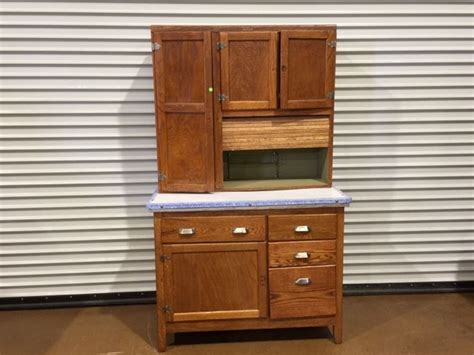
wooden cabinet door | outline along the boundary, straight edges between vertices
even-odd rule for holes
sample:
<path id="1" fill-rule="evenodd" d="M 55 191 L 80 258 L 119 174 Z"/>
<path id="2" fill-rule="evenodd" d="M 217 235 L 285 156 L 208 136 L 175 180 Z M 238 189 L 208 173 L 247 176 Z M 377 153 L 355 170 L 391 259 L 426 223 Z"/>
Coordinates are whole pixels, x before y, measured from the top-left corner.
<path id="1" fill-rule="evenodd" d="M 333 97 L 335 82 L 335 31 L 325 30 L 290 30 L 281 32 L 280 79 L 280 108 L 287 109 L 325 108 L 333 106 Z"/>
<path id="2" fill-rule="evenodd" d="M 265 32 L 220 32 L 220 56 L 221 78 L 222 110 L 268 109 L 276 108 L 277 84 L 277 32 Z"/>
<path id="3" fill-rule="evenodd" d="M 167 320 L 172 322 L 206 320 L 257 318 L 267 317 L 267 284 L 266 253 L 265 242 L 244 242 L 239 243 L 181 244 L 163 245 L 163 252 L 168 258 L 164 263 L 165 304 L 171 308 L 167 315 Z"/>
<path id="4" fill-rule="evenodd" d="M 211 45 L 210 32 L 196 31 L 165 31 L 153 33 L 153 41 L 156 45 L 153 58 L 154 66 L 157 124 L 158 166 L 160 177 L 159 187 L 160 191 L 171 192 L 201 192 L 212 191 L 214 186 L 213 120 L 212 113 L 212 76 Z"/>

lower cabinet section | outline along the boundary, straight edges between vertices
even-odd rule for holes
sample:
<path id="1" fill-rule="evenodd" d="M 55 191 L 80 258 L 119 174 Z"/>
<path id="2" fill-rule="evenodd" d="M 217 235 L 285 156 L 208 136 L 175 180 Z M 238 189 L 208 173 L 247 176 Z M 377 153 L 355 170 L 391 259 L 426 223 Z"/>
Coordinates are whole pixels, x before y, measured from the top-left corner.
<path id="1" fill-rule="evenodd" d="M 290 268 L 270 269 L 269 274 L 270 306 L 270 318 L 274 319 L 325 316 L 334 315 L 336 312 L 336 302 L 335 265 L 329 266 L 302 267 Z"/>
<path id="2" fill-rule="evenodd" d="M 342 256 L 344 207 L 330 208 L 260 209 L 211 212 L 175 212 L 155 213 L 155 220 L 158 326 L 158 349 L 163 352 L 166 347 L 166 334 L 187 331 L 197 331 L 322 326 L 331 326 L 336 344 L 342 340 Z"/>
<path id="3" fill-rule="evenodd" d="M 165 298 L 168 312 L 166 314 L 168 321 L 186 321 L 228 319 L 267 317 L 267 283 L 266 250 L 265 243 L 228 243 L 165 245 L 163 249 L 165 254 L 164 273 Z"/>

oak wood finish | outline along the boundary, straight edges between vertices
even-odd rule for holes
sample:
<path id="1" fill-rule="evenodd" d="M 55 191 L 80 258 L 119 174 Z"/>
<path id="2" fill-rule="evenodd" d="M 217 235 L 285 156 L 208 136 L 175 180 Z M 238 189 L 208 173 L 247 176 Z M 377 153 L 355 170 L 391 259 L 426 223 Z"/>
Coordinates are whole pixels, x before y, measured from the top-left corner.
<path id="1" fill-rule="evenodd" d="M 214 162 L 212 100 L 212 94 L 208 92 L 208 87 L 212 87 L 212 65 L 210 49 L 210 32 L 195 31 L 156 32 L 152 34 L 154 42 L 161 46 L 160 50 L 154 51 L 153 59 L 154 63 L 155 95 L 157 122 L 158 169 L 164 178 L 159 181 L 160 191 L 175 191 L 204 192 L 214 190 Z"/>
<path id="2" fill-rule="evenodd" d="M 277 78 L 276 71 L 277 49 L 277 32 L 242 32 L 220 32 L 220 44 L 224 47 L 220 49 L 221 59 L 221 93 L 227 97 L 222 103 L 222 110 L 259 109 L 271 109 L 276 108 L 276 88 Z"/>
<path id="3" fill-rule="evenodd" d="M 332 330 L 336 344 L 342 341 L 342 261 L 344 207 L 299 208 L 253 209 L 217 211 L 163 212 L 154 214 L 155 224 L 158 323 L 158 344 L 160 352 L 165 350 L 167 336 L 176 332 L 321 326 L 329 326 Z M 305 223 L 324 227 L 322 236 L 333 235 L 332 239 L 310 240 L 299 234 L 286 239 L 286 230 Z M 255 236 L 259 241 L 248 241 L 236 242 L 229 234 L 232 227 L 243 222 L 255 229 Z M 200 230 L 200 240 L 193 242 L 181 239 L 175 232 L 181 227 L 193 225 Z M 295 281 L 302 277 L 310 277 L 312 282 L 306 286 L 295 285 Z M 294 259 L 295 252 L 310 252 L 308 260 Z M 284 238 L 280 241 L 271 241 L 271 231 L 278 238 Z M 335 233 L 328 232 L 329 228 L 334 228 Z M 319 234 L 310 237 L 319 238 Z"/>
<path id="4" fill-rule="evenodd" d="M 288 109 L 298 109 L 324 107 L 333 107 L 333 99 L 329 97 L 330 92 L 334 92 L 334 85 L 335 49 L 330 45 L 335 39 L 335 31 L 319 30 L 282 30 L 281 34 L 280 93 L 281 100 L 280 107 Z"/>
<path id="5" fill-rule="evenodd" d="M 223 151 L 236 150 L 282 149 L 287 148 L 301 148 L 328 147 L 329 143 L 329 120 L 326 118 L 290 117 L 280 118 L 253 118 L 250 126 L 247 118 L 243 118 L 227 119 L 223 121 L 222 127 L 223 137 L 222 147 Z"/>
<path id="6" fill-rule="evenodd" d="M 298 215 L 276 216 L 269 216 L 268 221 L 268 235 L 270 241 L 291 240 L 333 239 L 337 238 L 337 214 L 316 214 L 314 215 Z M 309 232 L 297 232 L 295 228 L 306 226 L 309 228 Z"/>
<path id="7" fill-rule="evenodd" d="M 286 268 L 269 269 L 270 317 L 274 319 L 336 315 L 336 288 L 335 283 L 336 269 L 333 264 L 332 266 L 318 266 Z M 308 285 L 297 285 L 295 282 L 300 278 L 309 278 L 311 283 Z"/>
<path id="8" fill-rule="evenodd" d="M 329 241 L 300 241 L 288 243 L 289 242 L 272 242 L 268 243 L 268 266 L 273 268 L 278 267 L 303 266 L 312 266 L 330 264 L 336 264 L 336 240 L 331 240 Z M 297 253 L 306 253 L 308 258 L 298 257 Z"/>
<path id="9" fill-rule="evenodd" d="M 335 317 L 331 316 L 320 316 L 322 317 L 275 319 L 264 318 L 254 319 L 244 319 L 224 320 L 181 322 L 167 323 L 167 329 L 171 332 L 179 333 L 182 332 L 202 332 L 213 331 L 232 330 L 255 329 L 295 328 L 311 327 L 332 326 L 335 322 Z"/>
<path id="10" fill-rule="evenodd" d="M 172 322 L 185 321 L 265 317 L 267 313 L 267 281 L 266 248 L 265 243 L 255 243 L 187 244 L 172 244 L 163 246 L 163 251 L 170 259 L 164 263 L 164 278 L 165 298 L 167 305 L 171 307 L 171 312 L 167 313 L 167 320 Z"/>
<path id="11" fill-rule="evenodd" d="M 224 184 L 222 155 L 224 150 L 256 150 L 271 147 L 297 148 L 306 147 L 327 147 L 326 178 L 322 179 L 324 183 L 294 180 L 291 184 L 275 185 L 271 188 L 296 188 L 332 186 L 332 147 L 334 100 L 326 97 L 334 89 L 335 49 L 332 44 L 336 37 L 336 26 L 301 26 L 279 25 L 259 26 L 255 25 L 225 26 L 152 26 L 152 41 L 162 46 L 153 55 L 158 147 L 159 187 L 162 192 L 206 192 L 230 189 L 237 190 L 262 189 L 262 183 Z M 301 116 L 321 116 L 328 121 L 327 128 L 310 133 L 311 128 L 301 122 L 300 132 L 281 131 L 274 125 L 264 132 L 276 136 L 271 139 L 261 140 L 263 133 L 242 141 L 238 140 L 240 126 L 247 124 L 249 131 L 263 130 L 261 118 L 287 117 L 288 121 Z M 241 122 L 223 126 L 223 118 L 242 118 Z M 227 95 L 226 101 L 219 101 L 219 94 Z M 224 48 L 218 50 L 217 43 L 224 44 Z"/>
<path id="12" fill-rule="evenodd" d="M 237 216 L 217 216 L 213 217 L 166 217 L 162 218 L 161 230 L 163 243 L 191 243 L 214 242 L 237 242 L 260 241 L 265 241 L 266 235 L 266 221 L 264 216 L 247 216 L 243 217 Z M 190 235 L 180 235 L 179 230 L 183 228 L 190 228 L 194 229 L 194 234 Z M 236 233 L 235 228 L 245 228 L 248 232 L 244 234 Z"/>

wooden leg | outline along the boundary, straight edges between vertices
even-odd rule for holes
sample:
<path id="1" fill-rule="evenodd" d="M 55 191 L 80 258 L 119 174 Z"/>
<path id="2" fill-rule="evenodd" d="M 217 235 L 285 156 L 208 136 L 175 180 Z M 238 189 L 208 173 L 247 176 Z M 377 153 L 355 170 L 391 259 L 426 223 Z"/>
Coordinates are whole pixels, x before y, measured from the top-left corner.
<path id="1" fill-rule="evenodd" d="M 167 335 L 165 326 L 164 321 L 162 322 L 161 323 L 159 319 L 158 321 L 158 335 L 157 340 L 158 344 L 158 352 L 164 352 L 166 351 L 167 341 Z M 159 318 L 161 318 L 160 315 Z"/>
<path id="2" fill-rule="evenodd" d="M 337 344 L 341 344 L 342 342 L 342 324 L 337 324 L 332 327 L 333 329 L 333 335 L 334 343 Z"/>

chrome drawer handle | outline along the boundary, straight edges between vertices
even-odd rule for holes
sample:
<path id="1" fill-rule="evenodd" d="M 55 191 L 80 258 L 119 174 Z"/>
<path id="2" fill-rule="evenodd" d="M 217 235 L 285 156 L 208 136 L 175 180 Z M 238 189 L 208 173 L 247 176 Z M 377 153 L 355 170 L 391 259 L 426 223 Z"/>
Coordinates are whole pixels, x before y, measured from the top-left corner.
<path id="1" fill-rule="evenodd" d="M 311 284 L 312 283 L 311 278 L 307 277 L 303 278 L 298 278 L 295 282 L 296 285 L 301 286 L 306 286 Z"/>
<path id="2" fill-rule="evenodd" d="M 244 227 L 237 227 L 233 229 L 233 234 L 241 235 L 245 235 L 248 234 L 248 228 Z"/>
<path id="3" fill-rule="evenodd" d="M 311 255 L 311 253 L 307 252 L 298 252 L 294 255 L 294 259 L 298 259 L 296 260 L 303 259 L 309 259 Z"/>
<path id="4" fill-rule="evenodd" d="M 187 236 L 191 236 L 195 234 L 195 228 L 180 228 L 178 234 L 179 232 L 179 235 Z"/>
<path id="5" fill-rule="evenodd" d="M 300 233 L 305 233 L 310 232 L 310 227 L 307 225 L 300 225 L 295 228 L 295 232 Z"/>

